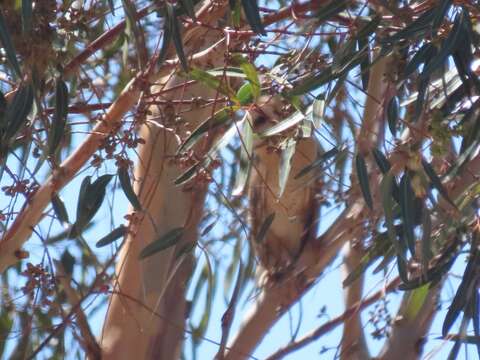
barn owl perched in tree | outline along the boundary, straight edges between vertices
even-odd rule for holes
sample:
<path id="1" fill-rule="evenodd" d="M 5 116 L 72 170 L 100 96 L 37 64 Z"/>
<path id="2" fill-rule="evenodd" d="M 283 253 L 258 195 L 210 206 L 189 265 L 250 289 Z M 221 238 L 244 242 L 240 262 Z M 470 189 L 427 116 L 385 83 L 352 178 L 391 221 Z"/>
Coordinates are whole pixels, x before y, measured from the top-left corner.
<path id="1" fill-rule="evenodd" d="M 316 235 L 318 207 L 315 200 L 317 189 L 317 182 L 311 176 L 295 177 L 301 170 L 316 160 L 319 148 L 317 140 L 313 137 L 297 138 L 294 154 L 291 159 L 291 167 L 283 194 L 279 198 L 279 170 L 281 162 L 281 150 L 277 151 L 268 140 L 262 140 L 255 145 L 254 152 L 254 164 L 251 170 L 249 189 L 252 231 L 251 242 L 261 266 L 269 275 L 280 275 L 293 266 L 298 256 L 303 249 L 309 246 Z M 270 127 L 286 117 L 282 108 L 285 104 L 277 97 L 263 97 L 258 103 L 258 108 L 252 111 L 253 125 L 254 131 L 258 133 Z M 257 239 L 266 218 L 274 212 L 274 218 L 263 239 Z"/>

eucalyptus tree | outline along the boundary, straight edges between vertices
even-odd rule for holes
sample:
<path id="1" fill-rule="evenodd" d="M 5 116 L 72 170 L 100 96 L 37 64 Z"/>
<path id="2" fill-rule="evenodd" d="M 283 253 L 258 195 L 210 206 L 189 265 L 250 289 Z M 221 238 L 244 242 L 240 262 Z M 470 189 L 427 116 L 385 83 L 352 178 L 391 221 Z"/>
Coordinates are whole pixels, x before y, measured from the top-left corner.
<path id="1" fill-rule="evenodd" d="M 351 0 L 290 2 L 281 0 L 79 1 L 3 1 L 0 7 L 1 80 L 0 93 L 0 143 L 2 206 L 0 210 L 0 265 L 3 287 L 0 316 L 1 350 L 5 358 L 35 358 L 164 359 L 206 357 L 204 343 L 214 344 L 217 359 L 255 359 L 259 344 L 270 344 L 269 359 L 278 359 L 302 349 L 319 358 L 364 359 L 413 359 L 441 354 L 455 359 L 463 343 L 472 352 L 480 342 L 478 219 L 480 156 L 478 1 L 470 0 L 411 1 Z M 340 271 L 344 298 L 344 312 L 325 321 L 319 316 L 312 330 L 298 333 L 304 319 L 299 315 L 289 341 L 273 345 L 268 333 L 284 317 L 295 317 L 291 311 L 303 298 L 308 304 L 307 316 L 334 302 L 323 280 L 329 272 Z M 324 337 L 336 329 L 344 329 L 334 348 L 319 348 Z M 440 295 L 453 280 L 453 295 L 445 302 Z M 321 294 L 321 305 L 304 296 L 312 291 Z M 385 306 L 391 299 L 399 301 L 398 309 Z"/>

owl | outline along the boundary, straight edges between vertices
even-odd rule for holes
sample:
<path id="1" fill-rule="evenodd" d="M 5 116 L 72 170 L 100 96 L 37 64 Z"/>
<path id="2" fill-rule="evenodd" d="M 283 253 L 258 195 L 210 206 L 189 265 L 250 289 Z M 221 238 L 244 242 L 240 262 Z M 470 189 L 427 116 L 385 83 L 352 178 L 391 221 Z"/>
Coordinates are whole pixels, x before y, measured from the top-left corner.
<path id="1" fill-rule="evenodd" d="M 312 136 L 303 138 L 295 134 L 296 142 L 293 156 L 291 158 L 291 167 L 282 195 L 280 191 L 279 177 L 282 154 L 282 144 L 287 140 L 287 136 L 281 135 L 273 142 L 267 138 L 259 140 L 254 144 L 253 161 L 249 183 L 250 218 L 251 230 L 250 242 L 257 258 L 261 269 L 271 275 L 280 275 L 286 272 L 291 268 L 302 251 L 307 249 L 316 235 L 318 207 L 315 199 L 319 189 L 314 175 L 296 177 L 301 170 L 315 161 L 319 152 L 319 142 Z M 252 111 L 254 133 L 259 133 L 286 118 L 282 111 L 284 105 L 278 97 L 261 98 L 258 108 Z M 265 219 L 273 219 L 264 236 L 259 235 L 266 228 Z"/>

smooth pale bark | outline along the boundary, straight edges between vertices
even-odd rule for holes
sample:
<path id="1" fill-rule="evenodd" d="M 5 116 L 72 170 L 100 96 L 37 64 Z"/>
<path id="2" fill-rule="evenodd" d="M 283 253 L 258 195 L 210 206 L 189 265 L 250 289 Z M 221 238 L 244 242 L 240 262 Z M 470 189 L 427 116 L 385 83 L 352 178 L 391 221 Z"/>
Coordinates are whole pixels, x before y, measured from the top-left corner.
<path id="1" fill-rule="evenodd" d="M 177 256 L 186 245 L 197 243 L 197 226 L 203 214 L 203 204 L 206 191 L 205 184 L 196 182 L 187 190 L 174 184 L 175 179 L 187 169 L 173 160 L 179 144 L 177 134 L 161 125 L 175 126 L 171 110 L 152 108 L 154 115 L 140 128 L 140 136 L 147 142 L 139 150 L 139 158 L 135 170 L 135 190 L 144 209 L 143 215 L 138 223 L 132 223 L 116 268 L 116 280 L 104 327 L 102 338 L 103 359 L 176 359 L 180 357 L 182 340 L 184 336 L 184 323 L 187 312 L 185 292 L 194 265 L 192 255 Z M 215 109 L 211 106 L 201 107 L 191 103 L 173 106 L 173 115 L 181 115 L 185 124 L 175 131 L 184 136 L 212 114 Z M 181 241 L 172 247 L 143 260 L 139 260 L 139 253 L 148 244 L 176 227 L 184 227 L 185 231 Z M 215 92 L 201 84 L 186 87 L 180 86 L 176 90 L 165 93 L 160 99 L 192 100 L 198 97 L 203 99 L 215 97 Z M 190 42 L 188 36 L 184 36 L 184 47 L 188 55 L 218 42 L 222 34 L 200 28 Z M 173 74 L 160 80 L 152 90 L 153 94 L 184 83 L 185 79 Z M 223 49 L 215 49 L 194 64 L 199 67 L 223 65 L 224 60 L 218 53 Z M 217 3 L 216 13 L 225 8 L 226 2 Z M 215 15 L 215 10 L 210 9 L 209 15 Z"/>
<path id="2" fill-rule="evenodd" d="M 369 359 L 369 355 L 361 320 L 361 311 L 359 308 L 356 313 L 345 321 L 342 334 L 340 359 L 349 360 L 364 360 Z M 352 246 L 353 241 L 349 241 L 343 248 L 344 261 L 342 265 L 342 275 L 344 279 L 358 267 L 365 252 L 360 249 L 361 244 L 357 244 L 357 247 Z M 364 280 L 364 274 L 358 277 L 352 284 L 344 289 L 344 301 L 346 309 L 350 309 L 356 305 L 360 306 L 362 299 Z"/>

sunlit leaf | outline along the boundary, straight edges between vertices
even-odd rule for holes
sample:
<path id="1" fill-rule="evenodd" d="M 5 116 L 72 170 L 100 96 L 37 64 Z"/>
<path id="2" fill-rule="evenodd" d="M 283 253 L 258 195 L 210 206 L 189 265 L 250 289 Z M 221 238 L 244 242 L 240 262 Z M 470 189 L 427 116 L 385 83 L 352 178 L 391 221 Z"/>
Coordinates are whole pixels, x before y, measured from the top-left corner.
<path id="1" fill-rule="evenodd" d="M 425 302 L 429 293 L 429 285 L 424 285 L 414 290 L 409 294 L 408 303 L 405 313 L 406 319 L 410 322 L 414 322 Z"/>
<path id="2" fill-rule="evenodd" d="M 279 173 L 279 191 L 278 196 L 279 198 L 283 195 L 289 176 L 291 168 L 291 164 L 295 151 L 297 141 L 292 138 L 288 138 L 285 143 L 282 150 L 280 158 Z"/>
<path id="3" fill-rule="evenodd" d="M 237 196 L 243 193 L 250 171 L 252 163 L 253 149 L 253 137 L 252 120 L 249 112 L 246 112 L 245 118 L 240 136 L 241 138 L 241 143 L 239 165 L 239 169 L 237 175 L 234 188 L 232 192 L 232 196 Z"/>

